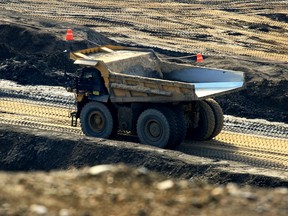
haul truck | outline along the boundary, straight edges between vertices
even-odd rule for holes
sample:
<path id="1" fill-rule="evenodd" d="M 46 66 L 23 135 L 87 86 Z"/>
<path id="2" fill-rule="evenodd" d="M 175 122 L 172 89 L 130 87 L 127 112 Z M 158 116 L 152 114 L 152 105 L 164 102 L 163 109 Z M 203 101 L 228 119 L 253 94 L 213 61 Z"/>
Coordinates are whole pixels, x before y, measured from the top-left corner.
<path id="1" fill-rule="evenodd" d="M 244 82 L 244 74 L 240 72 L 198 67 L 190 65 L 167 62 L 159 59 L 153 50 L 107 45 L 82 50 L 70 53 L 70 58 L 78 65 L 82 66 L 81 75 L 77 77 L 67 86 L 67 90 L 75 93 L 78 111 L 71 113 L 73 126 L 77 126 L 77 119 L 80 118 L 81 127 L 84 134 L 91 137 L 108 138 L 117 134 L 118 130 L 125 131 L 137 135 L 141 143 L 162 148 L 173 148 L 180 144 L 184 139 L 203 140 L 211 139 L 219 134 L 223 126 L 223 112 L 218 103 L 210 97 L 228 93 L 243 88 Z"/>

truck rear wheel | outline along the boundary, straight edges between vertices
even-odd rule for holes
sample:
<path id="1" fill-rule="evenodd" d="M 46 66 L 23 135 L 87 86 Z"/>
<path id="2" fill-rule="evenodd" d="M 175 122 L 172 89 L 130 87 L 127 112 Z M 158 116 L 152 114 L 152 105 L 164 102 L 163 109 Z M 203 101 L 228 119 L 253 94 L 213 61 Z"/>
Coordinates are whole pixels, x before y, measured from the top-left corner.
<path id="1" fill-rule="evenodd" d="M 172 129 L 172 139 L 170 143 L 166 146 L 166 148 L 173 149 L 182 143 L 185 138 L 186 134 L 186 126 L 184 112 L 181 108 L 182 107 L 172 107 L 169 111 L 166 116 L 169 118 L 169 122 Z"/>
<path id="2" fill-rule="evenodd" d="M 224 121 L 224 117 L 223 112 L 221 107 L 214 99 L 210 98 L 208 99 L 206 99 L 205 102 L 209 105 L 212 110 L 214 114 L 215 122 L 215 127 L 213 132 L 209 138 L 212 138 L 218 135 L 221 131 L 223 127 Z"/>
<path id="3" fill-rule="evenodd" d="M 188 139 L 197 140 L 206 140 L 211 139 L 211 135 L 213 134 L 215 126 L 215 119 L 213 111 L 207 103 L 203 101 L 199 101 L 199 107 L 200 105 L 199 112 L 199 117 L 198 126 L 195 128 L 188 128 L 187 131 L 187 137 Z"/>
<path id="4" fill-rule="evenodd" d="M 84 134 L 88 136 L 94 137 L 105 138 L 109 138 L 113 131 L 113 127 L 114 127 L 112 114 L 106 105 L 98 102 L 88 102 L 83 108 L 80 115 L 81 127 Z"/>
<path id="5" fill-rule="evenodd" d="M 160 111 L 155 109 L 148 109 L 143 112 L 140 115 L 137 122 L 137 132 L 139 139 L 141 143 L 161 148 L 165 148 L 169 141 L 171 136 L 171 129 L 169 123 L 169 121 L 163 112 Z"/>

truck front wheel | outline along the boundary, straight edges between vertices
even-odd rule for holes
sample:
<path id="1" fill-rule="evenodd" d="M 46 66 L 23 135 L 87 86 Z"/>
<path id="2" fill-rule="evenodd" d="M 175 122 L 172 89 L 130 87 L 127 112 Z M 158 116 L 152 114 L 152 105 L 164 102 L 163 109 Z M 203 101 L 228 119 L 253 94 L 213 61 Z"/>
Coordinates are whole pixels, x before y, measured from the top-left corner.
<path id="1" fill-rule="evenodd" d="M 106 105 L 98 102 L 88 102 L 83 108 L 80 115 L 81 127 L 84 134 L 88 136 L 94 137 L 105 138 L 109 138 L 113 131 L 113 119 L 112 115 L 110 111 Z"/>

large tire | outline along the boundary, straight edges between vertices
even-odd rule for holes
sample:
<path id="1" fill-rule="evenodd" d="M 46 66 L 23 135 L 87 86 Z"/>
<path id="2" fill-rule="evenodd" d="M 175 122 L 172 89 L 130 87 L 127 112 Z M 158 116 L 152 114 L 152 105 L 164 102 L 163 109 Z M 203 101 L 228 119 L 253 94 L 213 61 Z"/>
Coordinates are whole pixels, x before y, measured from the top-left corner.
<path id="1" fill-rule="evenodd" d="M 177 107 L 171 107 L 168 112 L 167 115 L 169 118 L 170 127 L 172 128 L 172 132 L 171 134 L 172 136 L 171 141 L 166 147 L 166 148 L 173 149 L 175 148 L 183 142 L 185 138 L 186 134 L 186 126 L 184 112 L 181 107 L 175 106 Z"/>
<path id="2" fill-rule="evenodd" d="M 159 110 L 153 109 L 147 109 L 141 113 L 137 121 L 137 132 L 139 139 L 141 143 L 161 148 L 165 148 L 168 144 L 171 138 L 171 130 L 170 126 L 169 121 L 164 113 Z"/>
<path id="3" fill-rule="evenodd" d="M 105 138 L 109 138 L 113 131 L 114 127 L 113 119 L 112 115 L 110 111 L 106 105 L 99 102 L 88 102 L 83 108 L 81 112 L 80 118 L 82 131 L 85 135 L 93 137 Z"/>
<path id="4" fill-rule="evenodd" d="M 194 128 L 188 128 L 187 131 L 187 137 L 188 139 L 197 140 L 206 140 L 210 139 L 215 127 L 215 119 L 213 111 L 207 103 L 203 101 L 199 101 L 199 118 L 198 127 Z"/>
<path id="5" fill-rule="evenodd" d="M 217 136 L 221 131 L 223 127 L 224 123 L 224 117 L 222 109 L 220 105 L 213 99 L 210 98 L 205 100 L 205 102 L 209 105 L 212 110 L 214 114 L 215 122 L 215 127 L 213 132 L 209 138 L 212 139 L 212 138 Z"/>
<path id="6" fill-rule="evenodd" d="M 186 136 L 187 129 L 186 124 L 184 112 L 183 108 L 179 107 L 177 107 L 172 111 L 174 111 L 176 116 L 178 126 L 177 133 L 177 141 L 175 147 L 181 144 L 184 140 Z"/>

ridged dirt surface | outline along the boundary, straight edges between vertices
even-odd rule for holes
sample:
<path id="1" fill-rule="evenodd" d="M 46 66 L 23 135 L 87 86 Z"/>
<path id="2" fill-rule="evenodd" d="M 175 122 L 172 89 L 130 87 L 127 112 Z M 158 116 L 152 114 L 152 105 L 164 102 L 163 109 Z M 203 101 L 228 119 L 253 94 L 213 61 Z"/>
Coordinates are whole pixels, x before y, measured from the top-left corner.
<path id="1" fill-rule="evenodd" d="M 262 135 L 253 135 L 253 129 L 250 129 L 251 134 L 242 134 L 240 129 L 239 133 L 224 131 L 213 140 L 204 142 L 192 142 L 186 141 L 183 145 L 179 146 L 177 150 L 190 154 L 209 157 L 216 159 L 225 159 L 237 161 L 255 165 L 257 166 L 283 169 L 288 171 L 288 151 L 287 146 L 288 142 L 288 138 L 275 138 L 271 137 L 272 131 L 264 131 Z M 1 101 L 0 110 L 0 122 L 7 124 L 24 126 L 34 128 L 78 134 L 82 134 L 80 127 L 70 127 L 69 108 L 54 107 L 51 103 L 51 105 L 38 103 L 39 104 L 26 100 L 18 100 L 5 98 Z M 283 125 L 281 128 L 280 124 L 278 127 L 286 132 L 288 131 L 288 127 Z M 265 133 L 269 134 L 269 137 L 265 136 Z M 228 126 L 225 130 L 229 130 Z M 245 125 L 247 129 L 249 126 Z"/>
<path id="2" fill-rule="evenodd" d="M 59 21 L 88 26 L 120 42 L 125 42 L 128 40 L 136 44 L 147 45 L 152 46 L 189 53 L 192 50 L 205 54 L 232 55 L 245 55 L 280 61 L 287 61 L 287 56 L 288 52 L 287 47 L 287 21 L 288 3 L 285 1 L 265 1 L 259 0 L 237 1 L 228 0 L 222 1 L 186 1 L 150 0 L 146 1 L 132 0 L 127 1 L 117 0 L 102 0 L 98 1 L 76 0 L 60 1 L 54 0 L 47 2 L 36 0 L 24 0 L 20 2 L 10 0 L 0 2 L 0 8 L 4 10 L 19 12 L 26 15 Z M 277 43 L 271 43 L 271 41 L 277 41 Z"/>
<path id="3" fill-rule="evenodd" d="M 0 113 L 0 187 L 0 215 L 192 215 L 288 215 L 288 208 L 288 150 L 288 112 L 287 22 L 287 1 L 264 1 L 260 0 L 230 1 L 176 1 L 156 0 L 102 1 L 82 0 L 48 1 L 26 0 L 20 1 L 6 0 L 0 2 L 0 80 Z M 67 52 L 92 46 L 96 44 L 118 44 L 154 48 L 160 57 L 169 61 L 241 71 L 245 72 L 246 89 L 236 93 L 217 97 L 225 113 L 224 130 L 215 139 L 205 142 L 186 141 L 174 150 L 164 150 L 138 144 L 138 138 L 121 131 L 114 140 L 90 138 L 83 136 L 79 127 L 70 127 L 69 111 L 75 109 L 73 96 L 64 91 L 64 70 L 73 75 L 77 69 L 68 58 Z M 73 29 L 75 41 L 67 42 L 63 40 L 68 27 Z M 99 164 L 110 164 L 123 163 L 137 168 L 129 168 L 124 165 L 87 168 Z M 204 55 L 205 61 L 196 64 L 194 55 L 200 51 Z"/>

